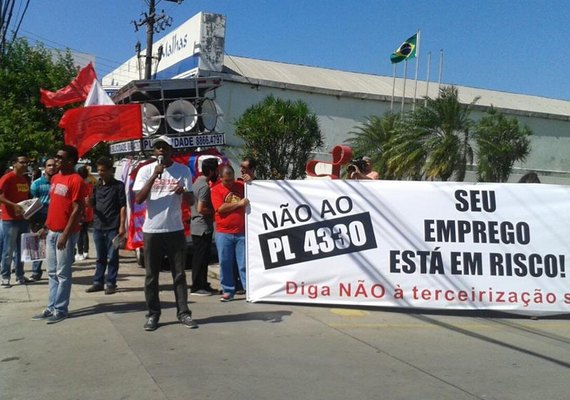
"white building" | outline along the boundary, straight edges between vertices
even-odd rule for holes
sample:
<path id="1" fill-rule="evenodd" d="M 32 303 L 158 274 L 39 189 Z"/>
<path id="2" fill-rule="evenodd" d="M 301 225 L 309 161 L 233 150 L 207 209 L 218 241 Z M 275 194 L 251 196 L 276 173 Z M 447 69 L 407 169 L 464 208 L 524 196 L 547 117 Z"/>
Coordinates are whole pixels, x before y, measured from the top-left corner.
<path id="1" fill-rule="evenodd" d="M 169 55 L 170 61 L 158 65 L 157 76 L 162 79 L 173 79 L 197 75 L 222 77 L 223 85 L 215 91 L 215 101 L 224 113 L 222 128 L 219 122 L 216 130 L 226 132 L 226 154 L 235 160 L 239 157 L 240 139 L 235 136 L 233 123 L 248 107 L 261 101 L 270 95 L 287 100 L 303 100 L 318 117 L 325 144 L 321 158 L 326 161 L 328 152 L 337 144 L 343 144 L 350 132 L 372 115 L 382 115 L 391 109 L 393 77 L 365 74 L 224 55 L 225 17 L 215 14 L 199 13 L 152 46 L 165 46 L 174 43 Z M 522 123 L 528 125 L 534 134 L 531 138 L 531 152 L 525 163 L 516 165 L 510 180 L 515 181 L 528 170 L 536 171 L 544 183 L 570 183 L 570 102 L 560 100 L 473 88 L 455 85 L 458 89 L 461 102 L 468 104 L 479 97 L 471 117 L 478 119 L 492 106 L 508 116 L 514 116 Z M 140 79 L 138 61 L 135 57 L 102 79 L 103 85 L 121 87 L 131 80 Z M 428 96 L 437 98 L 438 84 L 419 81 L 417 89 L 418 97 Z M 396 78 L 394 106 L 395 111 L 400 109 L 404 80 Z M 414 81 L 407 79 L 405 99 L 406 110 L 410 108 L 414 100 Z M 475 180 L 475 176 L 471 173 L 466 180 Z M 416 104 L 422 101 L 419 97 Z"/>

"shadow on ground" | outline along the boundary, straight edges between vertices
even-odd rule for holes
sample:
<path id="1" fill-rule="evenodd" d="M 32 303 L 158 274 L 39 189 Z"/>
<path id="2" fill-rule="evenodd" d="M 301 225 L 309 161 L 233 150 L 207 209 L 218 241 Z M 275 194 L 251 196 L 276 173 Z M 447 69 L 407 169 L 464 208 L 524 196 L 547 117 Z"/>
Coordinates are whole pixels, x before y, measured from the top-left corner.
<path id="1" fill-rule="evenodd" d="M 209 317 L 195 320 L 198 324 L 204 324 L 227 323 L 231 322 L 254 321 L 261 321 L 274 323 L 278 323 L 282 322 L 284 317 L 292 315 L 292 311 L 284 310 L 279 310 L 275 311 L 268 311 L 252 312 L 237 314 L 227 314 Z"/>

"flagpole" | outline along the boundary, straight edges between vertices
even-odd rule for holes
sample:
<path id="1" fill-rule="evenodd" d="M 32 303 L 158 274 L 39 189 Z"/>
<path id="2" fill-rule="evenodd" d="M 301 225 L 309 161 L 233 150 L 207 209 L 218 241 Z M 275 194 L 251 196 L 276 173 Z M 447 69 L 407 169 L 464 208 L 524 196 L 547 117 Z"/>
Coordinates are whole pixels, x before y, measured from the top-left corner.
<path id="1" fill-rule="evenodd" d="M 405 62 L 404 71 L 404 78 L 403 89 L 401 107 L 401 114 L 405 113 L 404 112 L 404 104 L 406 91 L 406 87 L 407 69 L 408 63 L 407 59 L 403 62 Z"/>
<path id="2" fill-rule="evenodd" d="M 420 51 L 420 38 L 421 32 L 418 28 L 417 34 L 416 49 L 416 56 L 415 75 L 415 79 L 414 96 L 412 108 L 412 111 L 415 110 L 415 106 L 417 94 L 418 74 L 419 65 Z"/>
<path id="3" fill-rule="evenodd" d="M 396 73 L 396 63 L 394 63 L 392 64 L 393 68 L 393 84 L 391 100 L 390 107 L 390 112 L 393 113 L 394 100 L 395 92 Z"/>
<path id="4" fill-rule="evenodd" d="M 441 88 L 442 79 L 443 73 L 443 66 L 444 50 L 442 49 L 440 49 L 440 54 L 439 71 L 438 86 L 438 90 L 442 89 Z"/>
<path id="5" fill-rule="evenodd" d="M 427 105 L 427 99 L 429 95 L 429 90 L 431 63 L 431 52 L 432 51 L 428 52 L 427 69 L 426 91 L 425 100 L 425 105 Z"/>

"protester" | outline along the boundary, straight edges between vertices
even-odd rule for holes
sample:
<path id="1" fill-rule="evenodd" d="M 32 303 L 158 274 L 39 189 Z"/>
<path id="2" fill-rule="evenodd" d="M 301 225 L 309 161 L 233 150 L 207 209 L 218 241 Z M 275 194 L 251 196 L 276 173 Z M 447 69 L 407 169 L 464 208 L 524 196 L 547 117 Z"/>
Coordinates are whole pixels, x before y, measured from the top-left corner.
<path id="1" fill-rule="evenodd" d="M 2 227 L 3 225 L 1 221 L 2 221 L 2 207 L 0 207 L 0 274 L 1 272 L 2 257 L 4 245 L 4 235 Z M 4 163 L 2 162 L 0 165 L 0 171 L 2 171 L 0 175 L 1 176 L 3 176 L 5 171 Z"/>
<path id="2" fill-rule="evenodd" d="M 32 182 L 31 189 L 31 194 L 33 198 L 39 198 L 42 204 L 42 209 L 37 212 L 32 218 L 31 222 L 31 228 L 34 233 L 44 227 L 46 221 L 50 199 L 50 191 L 51 179 L 57 172 L 55 159 L 51 158 L 45 161 L 43 174 L 37 179 Z M 41 268 L 42 266 L 42 260 L 32 262 L 32 272 L 30 279 L 34 281 L 39 281 L 41 278 L 43 273 Z"/>
<path id="3" fill-rule="evenodd" d="M 31 180 L 33 184 L 33 181 L 37 180 L 42 176 L 42 172 L 40 168 L 36 167 L 34 167 L 31 174 Z"/>
<path id="4" fill-rule="evenodd" d="M 3 176 L 0 180 L 0 201 L 2 209 L 2 219 L 4 246 L 2 254 L 2 262 L 1 269 L 2 281 L 1 286 L 5 288 L 10 288 L 11 266 L 15 250 L 19 256 L 21 252 L 21 234 L 28 232 L 28 221 L 23 218 L 24 209 L 16 203 L 29 199 L 30 195 L 30 188 L 29 183 L 25 175 L 28 167 L 28 157 L 20 155 L 12 157 L 12 164 L 13 170 Z M 17 256 L 15 266 L 16 281 L 20 284 L 25 284 L 31 282 L 24 274 L 23 264 Z"/>
<path id="5" fill-rule="evenodd" d="M 182 218 L 181 204 L 183 200 L 192 205 L 194 201 L 192 190 L 192 179 L 189 167 L 172 161 L 172 139 L 164 134 L 153 141 L 154 154 L 158 161 L 142 166 L 137 174 L 133 188 L 136 203 L 140 204 L 146 201 L 146 217 L 143 225 L 144 253 L 146 275 L 144 291 L 148 312 L 144 330 L 153 331 L 157 329 L 161 313 L 161 309 L 159 297 L 159 277 L 164 254 L 168 257 L 174 280 L 174 290 L 177 306 L 177 316 L 179 321 L 189 328 L 196 328 L 197 324 L 193 320 L 187 304 L 188 290 L 185 272 L 185 251 L 186 243 Z"/>
<path id="6" fill-rule="evenodd" d="M 93 210 L 89 203 L 89 200 L 93 193 L 94 184 L 90 178 L 90 174 L 88 168 L 85 166 L 80 166 L 77 171 L 84 181 L 87 188 L 87 195 L 85 199 L 85 206 L 80 225 L 80 231 L 77 246 L 77 250 L 75 258 L 78 261 L 82 261 L 88 258 L 89 248 L 89 238 L 88 231 L 93 219 Z"/>
<path id="7" fill-rule="evenodd" d="M 215 212 L 216 229 L 215 234 L 220 266 L 220 281 L 223 293 L 219 301 L 226 302 L 233 300 L 236 289 L 236 284 L 233 272 L 234 259 L 237 263 L 240 279 L 245 289 L 246 285 L 245 254 L 245 209 L 249 203 L 248 199 L 244 197 L 244 183 L 236 180 L 232 166 L 227 165 L 222 167 L 220 175 L 221 183 L 213 187 L 211 192 L 212 202 Z"/>
<path id="8" fill-rule="evenodd" d="M 532 171 L 530 171 L 526 173 L 519 179 L 518 183 L 541 183 L 541 182 L 536 172 Z"/>
<path id="9" fill-rule="evenodd" d="M 240 179 L 245 182 L 249 182 L 256 179 L 256 172 L 257 162 L 255 158 L 249 157 L 244 157 L 240 165 L 240 171 L 241 175 Z"/>
<path id="10" fill-rule="evenodd" d="M 214 219 L 214 210 L 211 202 L 210 183 L 216 182 L 218 175 L 218 158 L 208 158 L 203 161 L 201 166 L 202 174 L 193 182 L 193 190 L 196 198 L 191 211 L 191 230 L 193 245 L 192 272 L 192 278 L 191 295 L 200 296 L 211 296 L 213 291 L 207 280 L 208 272 L 208 267 L 211 255 L 211 250 Z"/>
<path id="11" fill-rule="evenodd" d="M 107 157 L 102 157 L 96 162 L 99 180 L 95 186 L 90 204 L 94 211 L 93 234 L 97 256 L 93 285 L 85 291 L 89 293 L 105 290 L 105 294 L 115 294 L 117 287 L 117 278 L 119 266 L 119 243 L 125 238 L 126 202 L 125 187 L 123 183 L 115 179 L 113 174 L 113 161 Z M 106 286 L 104 286 L 106 270 L 107 271 Z"/>
<path id="12" fill-rule="evenodd" d="M 237 179 L 247 183 L 252 181 L 256 179 L 256 173 L 257 161 L 254 157 L 245 156 L 240 164 L 240 170 L 241 176 Z M 238 263 L 234 262 L 233 270 L 234 275 L 236 278 L 236 294 L 241 295 L 246 293 L 245 289 L 245 285 L 241 281 L 241 280 L 237 264 Z"/>
<path id="13" fill-rule="evenodd" d="M 46 247 L 47 259 L 47 269 L 49 280 L 49 297 L 46 309 L 32 319 L 37 320 L 45 320 L 49 324 L 57 323 L 68 317 L 68 310 L 70 299 L 72 280 L 72 265 L 74 261 L 74 250 L 79 234 L 81 216 L 83 212 L 87 190 L 84 182 L 80 175 L 76 173 L 74 167 L 78 160 L 78 153 L 76 148 L 68 145 L 63 145 L 55 157 L 56 163 L 59 173 L 51 178 L 50 201 L 46 223 L 47 233 Z"/>
<path id="14" fill-rule="evenodd" d="M 369 180 L 379 180 L 379 173 L 373 170 L 372 159 L 366 155 L 361 158 L 362 162 L 362 168 L 360 169 L 356 166 L 351 165 L 347 170 L 348 174 L 348 179 Z"/>

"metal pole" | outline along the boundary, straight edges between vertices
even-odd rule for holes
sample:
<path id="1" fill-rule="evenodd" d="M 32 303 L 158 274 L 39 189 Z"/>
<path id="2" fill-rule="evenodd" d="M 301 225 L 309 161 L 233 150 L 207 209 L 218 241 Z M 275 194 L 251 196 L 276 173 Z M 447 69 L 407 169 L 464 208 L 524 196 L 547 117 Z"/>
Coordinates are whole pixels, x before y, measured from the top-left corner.
<path id="1" fill-rule="evenodd" d="M 417 32 L 416 54 L 415 77 L 414 98 L 413 101 L 412 110 L 415 110 L 416 99 L 417 95 L 418 73 L 419 66 L 420 52 L 420 38 L 421 32 L 419 29 Z"/>
<path id="2" fill-rule="evenodd" d="M 406 92 L 406 87 L 407 69 L 408 63 L 407 59 L 403 62 L 405 62 L 404 73 L 404 79 L 402 97 L 401 108 L 401 112 L 403 115 L 404 111 L 404 104 Z"/>
<path id="3" fill-rule="evenodd" d="M 443 64 L 444 52 L 442 48 L 440 51 L 439 74 L 438 83 L 438 91 L 441 87 L 443 72 Z"/>
<path id="4" fill-rule="evenodd" d="M 396 72 L 396 63 L 393 64 L 393 83 L 392 94 L 391 98 L 390 111 L 393 112 L 394 100 L 395 90 Z"/>
<path id="5" fill-rule="evenodd" d="M 426 90 L 425 101 L 425 105 L 427 105 L 427 99 L 429 95 L 429 87 L 430 79 L 431 61 L 431 52 L 428 52 L 427 69 L 427 77 Z"/>
<path id="6" fill-rule="evenodd" d="M 149 0 L 149 14 L 146 22 L 147 28 L 146 35 L 147 33 L 147 44 L 145 62 L 145 79 L 150 80 L 152 73 L 152 63 L 153 37 L 155 17 L 155 0 Z"/>

